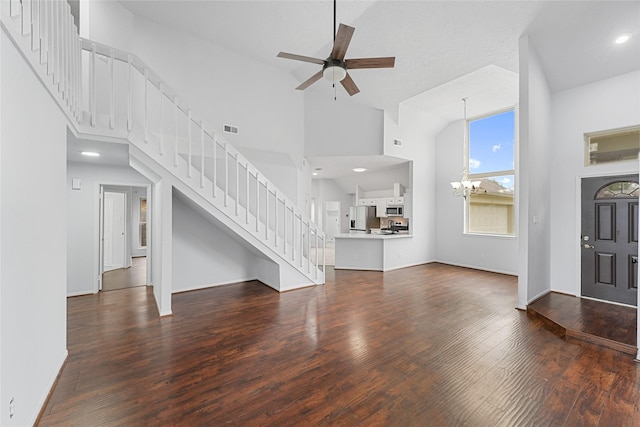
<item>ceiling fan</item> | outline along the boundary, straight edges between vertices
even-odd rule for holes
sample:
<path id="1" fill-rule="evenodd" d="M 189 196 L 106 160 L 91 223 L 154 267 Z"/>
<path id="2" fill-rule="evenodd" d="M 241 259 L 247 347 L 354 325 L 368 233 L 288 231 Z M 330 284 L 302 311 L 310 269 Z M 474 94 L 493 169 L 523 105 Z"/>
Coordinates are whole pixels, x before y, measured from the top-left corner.
<path id="1" fill-rule="evenodd" d="M 333 83 L 340 82 L 350 96 L 356 95 L 360 91 L 352 79 L 347 70 L 373 68 L 393 68 L 395 63 L 395 57 L 362 58 L 354 59 L 345 59 L 346 52 L 354 32 L 355 28 L 341 23 L 336 34 L 336 0 L 334 0 L 334 23 L 333 34 L 334 41 L 333 48 L 328 58 L 324 60 L 317 58 L 282 52 L 277 55 L 278 57 L 312 63 L 322 65 L 322 69 L 298 86 L 296 90 L 303 90 L 324 77 Z"/>

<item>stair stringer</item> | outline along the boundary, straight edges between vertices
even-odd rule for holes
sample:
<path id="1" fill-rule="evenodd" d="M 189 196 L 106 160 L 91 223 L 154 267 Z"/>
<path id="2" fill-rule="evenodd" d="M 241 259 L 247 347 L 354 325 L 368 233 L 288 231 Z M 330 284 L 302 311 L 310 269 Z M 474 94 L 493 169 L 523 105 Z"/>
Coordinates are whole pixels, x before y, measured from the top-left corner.
<path id="1" fill-rule="evenodd" d="M 182 199 L 198 212 L 204 215 L 223 231 L 258 256 L 260 260 L 257 265 L 258 269 L 258 275 L 257 279 L 276 290 L 281 292 L 324 283 L 324 278 L 322 273 L 317 284 L 283 258 L 263 241 L 240 225 L 231 217 L 200 194 L 189 185 L 164 168 L 161 164 L 138 147 L 136 143 L 129 141 L 130 165 L 144 175 L 150 171 L 167 182 L 180 193 Z"/>

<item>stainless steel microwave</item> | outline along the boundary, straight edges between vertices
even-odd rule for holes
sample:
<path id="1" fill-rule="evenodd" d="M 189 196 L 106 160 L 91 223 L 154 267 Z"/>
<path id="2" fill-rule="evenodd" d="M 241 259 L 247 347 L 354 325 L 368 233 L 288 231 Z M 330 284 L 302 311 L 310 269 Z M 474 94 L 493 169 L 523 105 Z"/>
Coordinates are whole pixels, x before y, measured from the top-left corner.
<path id="1" fill-rule="evenodd" d="M 389 216 L 403 216 L 404 212 L 403 206 L 387 206 L 386 211 L 386 215 Z"/>

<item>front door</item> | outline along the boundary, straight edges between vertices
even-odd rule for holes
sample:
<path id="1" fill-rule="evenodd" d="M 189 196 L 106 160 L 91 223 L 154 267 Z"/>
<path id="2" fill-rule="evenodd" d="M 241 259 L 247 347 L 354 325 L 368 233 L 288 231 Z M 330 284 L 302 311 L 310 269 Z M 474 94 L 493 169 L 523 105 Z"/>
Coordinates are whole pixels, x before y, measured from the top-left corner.
<path id="1" fill-rule="evenodd" d="M 581 257 L 582 295 L 599 299 L 637 306 L 638 238 L 638 198 L 640 194 L 640 187 L 638 183 L 638 175 L 627 175 L 625 176 L 589 178 L 582 179 L 582 212 Z"/>

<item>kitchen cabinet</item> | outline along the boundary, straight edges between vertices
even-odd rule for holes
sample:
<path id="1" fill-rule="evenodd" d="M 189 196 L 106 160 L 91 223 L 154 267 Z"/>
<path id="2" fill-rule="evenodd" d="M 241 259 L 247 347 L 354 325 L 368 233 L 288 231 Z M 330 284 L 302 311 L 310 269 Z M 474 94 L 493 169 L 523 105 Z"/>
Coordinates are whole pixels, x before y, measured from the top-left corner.
<path id="1" fill-rule="evenodd" d="M 387 203 L 387 199 L 383 198 L 379 198 L 381 199 L 377 199 L 376 208 L 376 217 L 381 218 L 386 218 L 387 216 L 386 211 Z"/>
<path id="2" fill-rule="evenodd" d="M 360 206 L 376 206 L 377 204 L 377 199 L 359 199 L 358 204 Z"/>
<path id="3" fill-rule="evenodd" d="M 395 197 L 391 198 L 387 198 L 386 200 L 386 204 L 389 206 L 393 206 L 404 205 L 404 197 Z"/>

